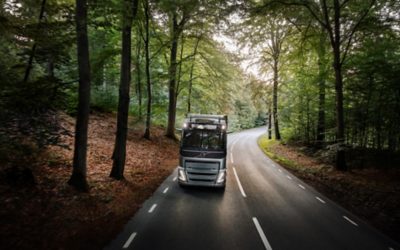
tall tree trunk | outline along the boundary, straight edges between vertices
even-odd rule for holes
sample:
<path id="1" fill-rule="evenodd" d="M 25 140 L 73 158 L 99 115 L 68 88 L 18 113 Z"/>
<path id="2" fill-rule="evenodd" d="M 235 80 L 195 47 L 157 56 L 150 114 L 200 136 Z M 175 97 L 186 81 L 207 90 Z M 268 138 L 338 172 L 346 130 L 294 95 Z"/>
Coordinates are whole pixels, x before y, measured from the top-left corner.
<path id="1" fill-rule="evenodd" d="M 166 134 L 167 137 L 174 139 L 176 139 L 175 132 L 176 106 L 176 82 L 177 64 L 176 60 L 177 56 L 178 41 L 181 31 L 180 27 L 178 25 L 177 20 L 177 16 L 176 12 L 172 12 L 172 17 L 171 42 L 170 60 L 169 73 L 169 96 L 168 119 L 168 124 Z"/>
<path id="2" fill-rule="evenodd" d="M 132 22 L 137 10 L 138 0 L 130 1 L 132 0 L 124 0 L 124 6 L 122 36 L 121 72 L 120 80 L 118 109 L 117 122 L 117 129 L 114 150 L 112 158 L 113 160 L 113 164 L 110 176 L 119 180 L 125 178 L 123 176 L 126 157 L 126 145 L 128 122 L 128 115 L 130 98 L 129 94 L 130 90 L 131 72 L 131 34 Z"/>
<path id="3" fill-rule="evenodd" d="M 268 139 L 272 139 L 272 113 L 271 106 L 272 105 L 268 104 L 268 126 L 267 124 L 268 128 L 267 126 L 268 132 L 267 130 L 268 134 Z"/>
<path id="4" fill-rule="evenodd" d="M 307 96 L 306 101 L 306 134 L 305 132 L 306 142 L 309 143 L 310 141 L 310 126 L 311 128 L 310 123 L 310 100 L 309 96 Z"/>
<path id="5" fill-rule="evenodd" d="M 149 139 L 150 139 L 150 132 L 151 114 L 152 92 L 151 87 L 150 64 L 149 45 L 149 41 L 150 38 L 149 33 L 149 18 L 150 13 L 148 0 L 144 0 L 145 22 L 145 53 L 146 63 L 145 68 L 146 72 L 147 92 L 148 97 L 147 102 L 146 126 L 146 127 L 144 135 L 144 138 Z"/>
<path id="6" fill-rule="evenodd" d="M 139 120 L 142 120 L 142 100 L 141 73 L 140 65 L 141 49 L 141 39 L 138 38 L 137 41 L 137 51 L 135 63 L 137 78 L 136 90 L 138 101 L 138 110 Z"/>
<path id="7" fill-rule="evenodd" d="M 27 82 L 29 78 L 30 73 L 32 68 L 33 61 L 35 54 L 37 45 L 35 41 L 32 47 L 31 52 L 31 53 L 29 57 L 27 67 L 24 76 L 23 82 Z M 46 0 L 42 0 L 40 13 L 39 16 L 39 20 L 38 25 L 41 22 L 44 16 L 44 12 L 46 3 Z"/>
<path id="8" fill-rule="evenodd" d="M 333 65 L 335 73 L 335 79 L 336 101 L 336 125 L 337 129 L 336 134 L 336 139 L 338 143 L 337 151 L 336 156 L 336 168 L 340 170 L 347 170 L 344 147 L 345 141 L 344 113 L 343 108 L 343 83 L 342 72 L 341 53 L 340 46 L 341 48 L 340 19 L 340 5 L 339 0 L 334 0 L 334 10 L 335 14 L 334 19 L 334 36 L 332 40 L 333 44 L 334 63 Z"/>
<path id="9" fill-rule="evenodd" d="M 184 37 L 184 33 L 182 32 L 180 37 L 181 37 L 180 51 L 180 55 L 178 56 L 180 57 L 179 62 L 179 66 L 177 70 L 177 78 L 175 98 L 177 99 L 178 96 L 180 92 L 180 88 L 182 73 L 182 69 L 184 50 L 184 41 L 185 43 Z"/>
<path id="10" fill-rule="evenodd" d="M 196 43 L 193 52 L 193 57 L 192 64 L 190 70 L 189 82 L 188 91 L 187 108 L 187 113 L 190 113 L 191 111 L 191 99 L 193 83 L 194 68 L 196 59 L 197 51 L 199 45 L 200 39 L 201 41 L 201 36 L 199 36 L 196 41 Z"/>
<path id="11" fill-rule="evenodd" d="M 278 112 L 278 59 L 276 58 L 274 58 L 273 77 L 273 117 L 274 123 L 275 139 L 280 141 L 281 137 L 279 129 Z"/>
<path id="12" fill-rule="evenodd" d="M 90 104 L 90 72 L 89 49 L 87 31 L 87 4 L 86 0 L 76 0 L 76 21 L 77 43 L 78 64 L 79 74 L 79 88 L 78 107 L 75 134 L 74 156 L 73 161 L 73 169 L 71 177 L 67 183 L 81 191 L 88 191 L 88 186 L 86 178 L 86 169 L 87 138 Z"/>
<path id="13" fill-rule="evenodd" d="M 317 55 L 318 53 L 318 74 L 319 96 L 318 114 L 317 133 L 317 143 L 322 144 L 325 140 L 325 96 L 326 88 L 325 84 L 327 71 L 326 68 L 326 47 L 325 43 L 327 38 L 325 37 L 323 28 L 322 30 L 319 41 Z"/>

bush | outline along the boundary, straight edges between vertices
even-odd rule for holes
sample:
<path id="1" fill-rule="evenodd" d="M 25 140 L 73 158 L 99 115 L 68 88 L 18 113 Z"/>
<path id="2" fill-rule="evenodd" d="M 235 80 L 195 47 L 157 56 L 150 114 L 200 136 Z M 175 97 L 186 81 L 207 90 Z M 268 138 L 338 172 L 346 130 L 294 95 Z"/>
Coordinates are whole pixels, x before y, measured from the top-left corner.
<path id="1" fill-rule="evenodd" d="M 114 86 L 108 86 L 105 88 L 101 86 L 96 86 L 92 88 L 91 95 L 91 108 L 103 112 L 112 112 L 117 110 L 118 104 L 118 87 Z"/>

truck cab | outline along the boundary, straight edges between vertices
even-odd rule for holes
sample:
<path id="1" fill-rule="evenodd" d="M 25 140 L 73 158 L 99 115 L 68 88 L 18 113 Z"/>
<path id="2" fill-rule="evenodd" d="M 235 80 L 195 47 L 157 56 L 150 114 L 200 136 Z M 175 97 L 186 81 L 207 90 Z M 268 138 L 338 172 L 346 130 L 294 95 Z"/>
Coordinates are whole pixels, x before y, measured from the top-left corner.
<path id="1" fill-rule="evenodd" d="M 193 114 L 189 114 L 185 120 L 182 130 L 180 149 L 180 156 L 178 170 L 178 181 L 181 186 L 204 186 L 225 188 L 226 178 L 227 174 L 226 169 L 227 139 L 227 132 L 228 120 L 226 115 L 215 115 Z"/>

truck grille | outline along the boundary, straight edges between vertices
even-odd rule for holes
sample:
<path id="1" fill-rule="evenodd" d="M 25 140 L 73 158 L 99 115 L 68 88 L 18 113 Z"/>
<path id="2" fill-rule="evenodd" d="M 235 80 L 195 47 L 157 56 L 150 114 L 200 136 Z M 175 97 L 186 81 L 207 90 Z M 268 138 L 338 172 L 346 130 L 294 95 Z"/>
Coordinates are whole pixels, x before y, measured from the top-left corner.
<path id="1" fill-rule="evenodd" d="M 186 161 L 186 168 L 187 174 L 189 181 L 213 182 L 215 182 L 219 171 L 219 162 L 212 162 L 190 161 Z"/>

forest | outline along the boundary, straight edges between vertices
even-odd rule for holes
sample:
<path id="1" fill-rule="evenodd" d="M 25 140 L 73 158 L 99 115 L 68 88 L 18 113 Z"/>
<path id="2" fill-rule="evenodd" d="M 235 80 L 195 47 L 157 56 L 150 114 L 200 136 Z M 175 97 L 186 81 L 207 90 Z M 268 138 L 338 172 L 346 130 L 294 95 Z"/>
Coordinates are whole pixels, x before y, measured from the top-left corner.
<path id="1" fill-rule="evenodd" d="M 17 147 L 29 140 L 40 148 L 57 143 L 59 134 L 63 132 L 57 121 L 57 112 L 61 110 L 76 117 L 78 122 L 76 134 L 77 150 L 76 163 L 83 167 L 85 155 L 85 133 L 89 109 L 119 112 L 114 164 L 123 170 L 124 146 L 128 115 L 145 124 L 144 136 L 150 140 L 152 124 L 165 126 L 167 136 L 175 139 L 175 130 L 187 113 L 227 113 L 230 118 L 231 131 L 268 124 L 269 136 L 278 139 L 324 145 L 329 144 L 337 148 L 337 168 L 346 169 L 345 159 L 340 156 L 346 146 L 393 151 L 399 151 L 400 136 L 398 125 L 400 120 L 399 47 L 399 3 L 395 1 L 337 1 L 316 3 L 308 1 L 122 1 L 78 1 L 75 14 L 73 1 L 10 1 L 1 1 L 1 82 L 1 143 L 10 142 Z M 122 172 L 114 175 L 121 177 Z"/>
<path id="2" fill-rule="evenodd" d="M 393 0 L 197 0 L 0 0 L 0 159 L 2 172 L 17 171 L 13 175 L 33 175 L 28 161 L 21 164 L 20 159 L 32 159 L 26 156 L 39 154 L 49 148 L 69 148 L 61 138 L 68 137 L 74 140 L 72 163 L 68 184 L 80 191 L 89 192 L 87 157 L 88 147 L 97 147 L 88 143 L 89 117 L 94 113 L 115 113 L 116 130 L 113 134 L 113 154 L 104 156 L 112 159 L 107 175 L 117 180 L 124 180 L 129 130 L 136 129 L 145 140 L 154 141 L 155 130 L 161 130 L 168 140 L 179 141 L 177 130 L 188 113 L 227 114 L 229 118 L 229 131 L 233 132 L 265 125 L 267 137 L 285 144 L 301 144 L 312 150 L 323 150 L 338 171 L 346 171 L 364 166 L 384 167 L 387 159 L 399 159 L 400 139 L 400 1 Z M 66 128 L 62 121 L 66 115 L 76 121 L 74 130 Z M 366 162 L 371 155 L 376 156 L 374 164 Z"/>

